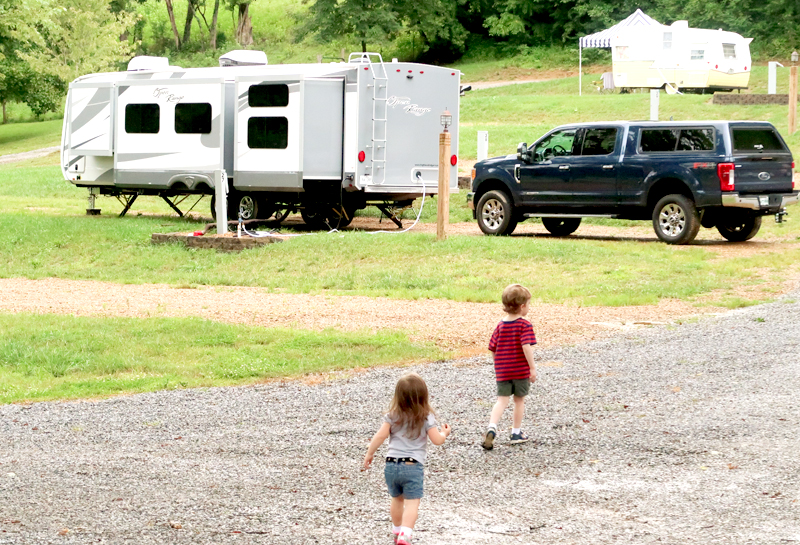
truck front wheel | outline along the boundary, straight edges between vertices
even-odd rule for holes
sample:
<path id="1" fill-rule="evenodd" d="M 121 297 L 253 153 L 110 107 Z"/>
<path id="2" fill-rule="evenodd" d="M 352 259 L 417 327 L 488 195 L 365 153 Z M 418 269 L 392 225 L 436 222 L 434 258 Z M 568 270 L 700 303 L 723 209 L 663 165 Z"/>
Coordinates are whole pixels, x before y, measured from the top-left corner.
<path id="1" fill-rule="evenodd" d="M 516 227 L 517 221 L 514 217 L 513 207 L 507 194 L 502 191 L 494 190 L 486 193 L 479 199 L 477 209 L 477 218 L 478 224 L 482 232 L 488 235 L 508 235 L 512 233 Z"/>
<path id="2" fill-rule="evenodd" d="M 733 242 L 741 242 L 749 240 L 755 236 L 759 231 L 761 226 L 762 220 L 760 216 L 733 215 L 731 216 L 723 216 L 718 219 L 716 227 L 719 233 L 726 239 Z"/>
<path id="3" fill-rule="evenodd" d="M 669 244 L 687 244 L 694 240 L 700 228 L 700 218 L 694 203 L 688 198 L 678 193 L 661 198 L 653 209 L 652 220 L 655 232 L 659 239 Z"/>

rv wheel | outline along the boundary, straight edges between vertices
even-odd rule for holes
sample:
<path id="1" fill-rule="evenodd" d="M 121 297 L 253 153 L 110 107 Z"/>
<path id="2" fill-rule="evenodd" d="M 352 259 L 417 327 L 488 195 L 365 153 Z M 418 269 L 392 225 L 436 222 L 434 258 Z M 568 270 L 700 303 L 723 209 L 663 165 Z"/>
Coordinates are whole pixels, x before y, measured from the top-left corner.
<path id="1" fill-rule="evenodd" d="M 258 199 L 251 194 L 245 193 L 231 193 L 229 196 L 229 220 L 238 220 L 240 216 L 244 221 L 258 218 L 259 210 Z"/>

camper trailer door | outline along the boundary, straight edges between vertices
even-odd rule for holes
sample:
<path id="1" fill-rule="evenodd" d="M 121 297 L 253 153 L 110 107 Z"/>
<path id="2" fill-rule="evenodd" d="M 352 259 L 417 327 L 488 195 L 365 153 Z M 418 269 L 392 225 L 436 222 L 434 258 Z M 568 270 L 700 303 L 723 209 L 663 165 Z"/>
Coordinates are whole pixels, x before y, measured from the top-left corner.
<path id="1" fill-rule="evenodd" d="M 260 75 L 256 76 L 241 76 L 236 78 L 237 111 L 235 133 L 234 185 L 237 189 L 274 190 L 294 190 L 303 188 L 302 158 L 303 150 L 302 128 L 303 124 L 303 91 L 304 83 L 302 75 Z"/>

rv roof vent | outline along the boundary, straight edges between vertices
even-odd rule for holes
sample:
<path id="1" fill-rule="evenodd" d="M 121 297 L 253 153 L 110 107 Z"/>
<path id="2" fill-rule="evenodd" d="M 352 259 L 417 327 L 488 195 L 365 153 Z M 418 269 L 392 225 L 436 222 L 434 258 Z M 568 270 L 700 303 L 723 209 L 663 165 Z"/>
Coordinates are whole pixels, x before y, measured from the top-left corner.
<path id="1" fill-rule="evenodd" d="M 221 67 L 234 66 L 251 66 L 264 65 L 268 64 L 267 55 L 263 51 L 249 50 L 233 50 L 219 57 L 219 63 Z"/>
<path id="2" fill-rule="evenodd" d="M 129 61 L 127 69 L 129 71 L 158 70 L 164 70 L 169 68 L 169 60 L 165 57 L 143 56 L 137 56 Z"/>

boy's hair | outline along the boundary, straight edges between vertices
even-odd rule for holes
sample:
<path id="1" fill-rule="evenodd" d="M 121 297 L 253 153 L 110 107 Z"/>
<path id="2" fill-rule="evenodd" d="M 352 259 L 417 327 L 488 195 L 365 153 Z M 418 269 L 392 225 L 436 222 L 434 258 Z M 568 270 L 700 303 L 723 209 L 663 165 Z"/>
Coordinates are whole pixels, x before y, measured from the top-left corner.
<path id="1" fill-rule="evenodd" d="M 429 396 L 427 386 L 423 379 L 417 373 L 409 373 L 401 378 L 396 385 L 395 392 L 389 408 L 389 414 L 400 427 L 407 426 L 407 436 L 412 439 L 420 436 L 425 422 L 429 414 L 433 413 L 429 403 Z"/>
<path id="2" fill-rule="evenodd" d="M 502 294 L 502 299 L 503 309 L 506 313 L 515 314 L 520 310 L 521 306 L 530 301 L 531 297 L 531 292 L 523 286 L 519 284 L 512 284 L 505 288 Z"/>

